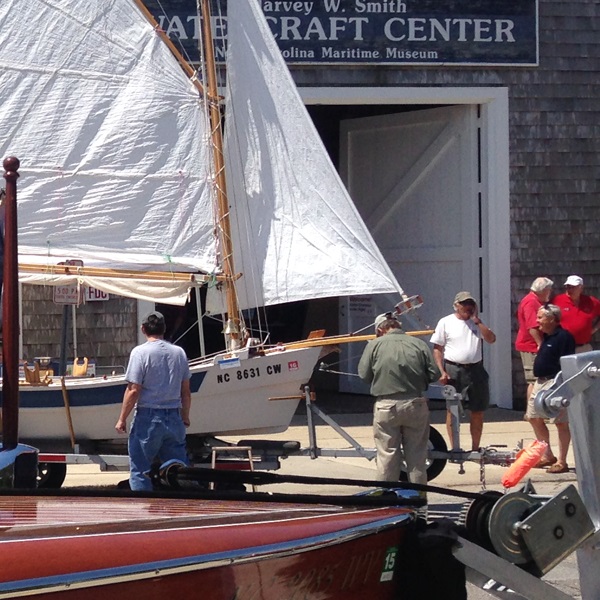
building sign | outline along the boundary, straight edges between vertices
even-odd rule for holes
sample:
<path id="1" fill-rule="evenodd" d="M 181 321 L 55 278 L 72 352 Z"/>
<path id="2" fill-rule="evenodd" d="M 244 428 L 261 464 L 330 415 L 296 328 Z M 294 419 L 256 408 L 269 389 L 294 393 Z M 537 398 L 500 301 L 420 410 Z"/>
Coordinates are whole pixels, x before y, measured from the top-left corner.
<path id="1" fill-rule="evenodd" d="M 260 0 L 263 11 L 286 61 L 293 64 L 372 64 L 401 66 L 416 65 L 477 65 L 534 66 L 538 64 L 538 0 L 455 0 L 448 2 L 431 0 Z M 194 62 L 198 57 L 199 25 L 195 0 L 163 0 L 160 9 L 156 0 L 146 0 L 147 4 L 161 26 L 176 43 L 180 43 L 186 55 Z M 213 17 L 217 59 L 224 59 L 224 42 L 226 35 L 226 1 L 222 0 Z"/>

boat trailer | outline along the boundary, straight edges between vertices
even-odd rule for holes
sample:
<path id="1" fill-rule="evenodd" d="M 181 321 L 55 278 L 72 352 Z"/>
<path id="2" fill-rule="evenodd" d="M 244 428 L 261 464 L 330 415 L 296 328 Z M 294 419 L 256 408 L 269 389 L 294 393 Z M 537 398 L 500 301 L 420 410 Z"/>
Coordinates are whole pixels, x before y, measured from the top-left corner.
<path id="1" fill-rule="evenodd" d="M 309 445 L 303 448 L 298 441 L 283 441 L 243 439 L 232 445 L 217 438 L 188 436 L 188 448 L 192 464 L 202 467 L 215 466 L 225 469 L 252 470 L 279 470 L 280 460 L 292 456 L 305 456 L 315 459 L 322 457 L 338 458 L 343 457 L 364 458 L 372 462 L 376 457 L 376 449 L 363 446 L 344 429 L 340 424 L 317 405 L 314 392 L 306 385 L 303 395 L 271 398 L 272 401 L 296 399 L 303 401 L 306 411 Z M 461 402 L 462 397 L 453 386 L 447 385 L 442 389 L 447 408 L 451 413 L 456 446 L 449 451 L 443 437 L 434 427 L 430 428 L 427 475 L 430 482 L 444 470 L 448 462 L 459 465 L 459 474 L 463 474 L 465 461 L 479 463 L 481 483 L 485 487 L 485 466 L 491 464 L 505 466 L 512 464 L 520 448 L 508 450 L 504 447 L 489 446 L 476 451 L 464 451 L 458 445 L 462 409 Z M 121 453 L 103 452 L 81 452 L 78 444 L 72 452 L 39 452 L 39 472 L 38 487 L 60 487 L 65 478 L 67 465 L 98 465 L 101 471 L 126 471 L 130 468 L 125 446 Z M 316 424 L 318 418 L 348 442 L 349 448 L 321 448 L 318 443 Z M 400 480 L 406 480 L 406 473 L 402 471 Z"/>
<path id="2" fill-rule="evenodd" d="M 550 417 L 556 416 L 561 409 L 568 407 L 573 436 L 579 491 L 571 484 L 551 498 L 539 496 L 526 486 L 520 491 L 509 493 L 486 491 L 480 494 L 406 483 L 327 479 L 328 483 L 382 487 L 383 491 L 396 489 L 439 493 L 471 499 L 471 503 L 458 523 L 451 524 L 453 557 L 465 566 L 467 580 L 495 597 L 516 600 L 566 600 L 571 597 L 540 578 L 573 552 L 577 552 L 581 594 L 584 600 L 600 598 L 600 439 L 600 419 L 595 418 L 597 400 L 600 396 L 600 351 L 562 357 L 561 362 L 562 369 L 549 390 L 540 393 L 534 401 Z M 3 482 L 24 487 L 30 482 L 37 460 L 36 449 L 20 444 L 14 450 L 4 450 L 0 472 Z M 201 468 L 185 468 L 188 474 L 194 471 L 201 480 L 231 476 L 254 485 L 284 481 L 318 483 L 317 479 L 263 472 L 231 472 Z M 426 526 L 424 535 L 435 535 L 436 522 L 432 521 Z"/>

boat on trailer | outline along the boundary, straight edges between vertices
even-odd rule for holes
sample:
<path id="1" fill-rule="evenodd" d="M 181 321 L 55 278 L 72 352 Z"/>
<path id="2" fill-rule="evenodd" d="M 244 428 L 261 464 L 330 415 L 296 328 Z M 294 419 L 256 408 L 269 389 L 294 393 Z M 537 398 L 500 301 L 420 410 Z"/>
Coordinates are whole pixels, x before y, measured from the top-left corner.
<path id="1" fill-rule="evenodd" d="M 138 299 L 182 305 L 201 286 L 207 286 L 207 311 L 222 318 L 227 347 L 221 355 L 191 360 L 192 396 L 190 436 L 275 433 L 287 429 L 323 347 L 302 342 L 275 348 L 244 325 L 244 311 L 297 300 L 369 293 L 404 294 L 348 195 L 314 127 L 257 2 L 229 2 L 227 18 L 228 38 L 226 81 L 217 82 L 210 23 L 222 24 L 223 15 L 202 18 L 203 65 L 194 69 L 182 58 L 140 0 L 41 2 L 5 1 L 0 24 L 0 154 L 23 158 L 19 199 L 19 280 L 25 284 L 90 287 Z M 114 424 L 125 385 L 123 374 L 89 378 L 56 377 L 39 385 L 22 383 L 20 428 L 22 439 L 48 450 L 64 445 L 117 439 Z M 35 52 L 31 46 L 31 31 L 36 31 Z M 209 2 L 199 3 L 207 15 Z"/>
<path id="2" fill-rule="evenodd" d="M 124 384 L 123 376 L 63 379 L 43 385 L 18 385 L 18 272 L 22 282 L 55 285 L 71 282 L 148 299 L 181 302 L 196 284 L 211 282 L 215 305 L 224 315 L 227 349 L 222 355 L 192 362 L 192 434 L 280 431 L 288 425 L 322 348 L 312 343 L 285 349 L 248 346 L 241 312 L 248 307 L 244 295 L 263 304 L 294 299 L 289 276 L 269 275 L 272 285 L 257 293 L 262 272 L 275 261 L 312 267 L 319 294 L 354 293 L 357 280 L 362 289 L 396 290 L 396 283 L 350 202 L 332 211 L 329 201 L 339 196 L 335 189 L 295 192 L 299 179 L 288 174 L 288 184 L 273 179 L 268 163 L 259 200 L 277 207 L 270 229 L 285 225 L 271 240 L 263 210 L 256 204 L 244 213 L 259 218 L 255 232 L 263 243 L 251 254 L 257 264 L 242 264 L 241 277 L 234 268 L 228 203 L 218 149 L 208 152 L 204 144 L 221 124 L 214 72 L 201 85 L 195 72 L 185 76 L 141 6 L 129 0 L 37 2 L 3 5 L 0 23 L 1 84 L 11 88 L 11 100 L 1 98 L 2 141 L 25 160 L 19 198 L 20 229 L 17 234 L 16 194 L 19 160 L 5 159 L 7 187 L 4 285 L 3 426 L 0 459 L 0 487 L 27 488 L 0 495 L 0 597 L 105 598 L 155 598 L 173 595 L 230 600 L 234 598 L 363 598 L 375 593 L 382 599 L 398 597 L 398 558 L 417 515 L 402 499 L 369 505 L 319 500 L 303 503 L 246 496 L 230 499 L 195 492 L 143 495 L 128 491 L 36 493 L 37 449 L 17 443 L 20 439 L 111 439 Z M 230 25 L 240 36 L 269 30 L 255 0 L 231 3 Z M 318 220 L 332 227 L 330 243 L 303 220 L 293 232 L 284 211 L 302 218 L 297 194 L 316 196 L 322 203 Z M 328 162 L 310 176 L 327 185 L 335 172 Z M 260 50 L 275 57 L 280 70 L 283 62 L 272 39 L 260 41 Z M 299 252 L 279 242 L 292 238 L 308 241 L 309 249 Z M 23 102 L 22 119 L 8 118 L 6 105 Z M 282 126 L 275 122 L 268 132 L 255 136 L 247 132 L 246 143 L 253 144 Z M 21 38 L 35 30 L 39 43 L 35 51 Z M 311 151 L 312 129 L 304 137 L 300 152 Z M 232 43 L 229 52 L 244 56 L 248 48 Z M 139 187 L 146 212 L 130 192 Z M 215 202 L 221 209 L 216 220 L 207 215 Z M 60 127 L 49 147 L 45 143 L 59 120 Z M 244 169 L 254 173 L 254 158 L 249 154 Z M 142 126 L 144 141 L 126 125 Z M 162 146 L 177 147 L 176 152 L 160 156 Z M 85 268 L 56 263 L 83 260 Z M 295 162 L 279 153 L 271 161 Z M 77 147 L 62 146 L 64 133 Z M 285 206 L 278 200 L 293 188 Z M 332 260 L 344 266 L 339 277 Z M 145 112 L 158 116 L 149 125 Z M 272 83 L 265 69 L 263 83 Z M 83 72 L 85 84 L 75 83 Z M 138 267 L 133 276 L 125 269 Z"/>

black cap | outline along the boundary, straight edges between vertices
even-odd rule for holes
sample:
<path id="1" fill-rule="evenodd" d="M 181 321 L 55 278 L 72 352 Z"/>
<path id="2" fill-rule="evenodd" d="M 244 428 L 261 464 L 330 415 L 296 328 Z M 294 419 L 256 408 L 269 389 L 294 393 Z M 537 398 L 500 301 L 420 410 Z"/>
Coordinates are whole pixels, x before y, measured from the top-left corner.
<path id="1" fill-rule="evenodd" d="M 154 311 L 145 316 L 141 324 L 145 326 L 148 325 L 153 325 L 155 326 L 162 323 L 164 325 L 165 321 L 163 314 L 157 311 Z"/>

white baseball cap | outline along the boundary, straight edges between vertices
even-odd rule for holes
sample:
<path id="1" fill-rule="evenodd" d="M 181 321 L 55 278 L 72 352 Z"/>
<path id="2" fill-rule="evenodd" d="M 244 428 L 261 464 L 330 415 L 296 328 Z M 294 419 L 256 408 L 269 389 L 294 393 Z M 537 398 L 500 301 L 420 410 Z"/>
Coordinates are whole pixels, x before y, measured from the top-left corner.
<path id="1" fill-rule="evenodd" d="M 562 285 L 567 286 L 576 286 L 583 285 L 583 280 L 581 277 L 574 275 L 570 275 L 566 280 L 564 284 Z"/>
<path id="2" fill-rule="evenodd" d="M 381 324 L 382 325 L 387 319 L 397 320 L 396 316 L 393 313 L 389 312 L 388 313 L 384 313 L 377 316 L 374 323 L 375 327 L 375 331 L 377 332 Z"/>

